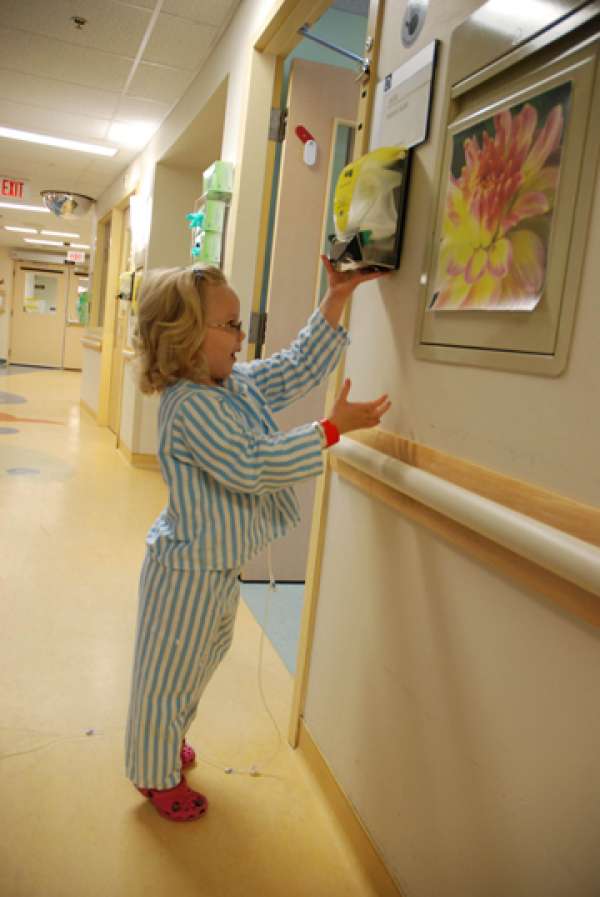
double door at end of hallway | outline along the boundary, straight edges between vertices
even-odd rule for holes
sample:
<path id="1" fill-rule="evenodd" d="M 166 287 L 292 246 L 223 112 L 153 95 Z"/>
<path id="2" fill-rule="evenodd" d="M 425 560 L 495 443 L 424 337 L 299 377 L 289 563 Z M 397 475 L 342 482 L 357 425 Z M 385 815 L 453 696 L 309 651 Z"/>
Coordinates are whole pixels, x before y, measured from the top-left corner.
<path id="1" fill-rule="evenodd" d="M 81 338 L 84 326 L 79 317 L 79 297 L 88 290 L 88 271 L 64 265 L 27 263 L 16 263 L 10 334 L 9 360 L 11 364 L 18 364 L 82 370 L 82 353 Z"/>

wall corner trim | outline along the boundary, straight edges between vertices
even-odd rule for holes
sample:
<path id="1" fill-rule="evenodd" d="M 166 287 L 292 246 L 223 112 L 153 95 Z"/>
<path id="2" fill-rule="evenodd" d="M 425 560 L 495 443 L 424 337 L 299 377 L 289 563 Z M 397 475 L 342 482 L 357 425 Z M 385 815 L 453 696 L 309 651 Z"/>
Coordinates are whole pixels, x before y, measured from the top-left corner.
<path id="1" fill-rule="evenodd" d="M 132 452 L 124 442 L 119 443 L 118 450 L 124 458 L 132 467 L 159 472 L 160 468 L 157 456 L 153 454 L 148 454 Z"/>
<path id="2" fill-rule="evenodd" d="M 378 851 L 351 802 L 340 786 L 308 730 L 303 719 L 300 719 L 298 745 L 297 749 L 320 789 L 352 849 L 365 877 L 379 897 L 402 897 L 402 893 L 391 875 Z"/>

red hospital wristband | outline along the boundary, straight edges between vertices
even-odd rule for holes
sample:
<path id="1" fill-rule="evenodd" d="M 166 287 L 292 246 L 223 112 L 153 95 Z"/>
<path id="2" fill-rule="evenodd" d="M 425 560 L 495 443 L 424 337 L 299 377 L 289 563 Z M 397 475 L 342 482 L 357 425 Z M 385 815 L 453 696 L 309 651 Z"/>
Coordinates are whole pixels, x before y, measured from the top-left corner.
<path id="1" fill-rule="evenodd" d="M 340 440 L 340 434 L 338 429 L 329 419 L 321 419 L 319 423 L 325 434 L 327 446 L 328 447 L 332 446 Z"/>

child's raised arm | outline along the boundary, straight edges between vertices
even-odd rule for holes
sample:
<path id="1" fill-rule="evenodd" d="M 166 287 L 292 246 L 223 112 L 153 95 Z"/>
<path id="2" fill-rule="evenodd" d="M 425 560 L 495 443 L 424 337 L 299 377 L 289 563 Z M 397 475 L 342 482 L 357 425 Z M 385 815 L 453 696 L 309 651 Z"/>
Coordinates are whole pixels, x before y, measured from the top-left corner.
<path id="1" fill-rule="evenodd" d="M 266 359 L 236 365 L 236 370 L 251 378 L 267 400 L 272 410 L 277 412 L 303 396 L 320 383 L 336 366 L 344 349 L 349 342 L 349 336 L 340 323 L 346 303 L 358 285 L 380 277 L 382 273 L 336 272 L 325 255 L 320 257 L 328 273 L 328 290 L 319 307 L 312 315 L 291 346 Z"/>

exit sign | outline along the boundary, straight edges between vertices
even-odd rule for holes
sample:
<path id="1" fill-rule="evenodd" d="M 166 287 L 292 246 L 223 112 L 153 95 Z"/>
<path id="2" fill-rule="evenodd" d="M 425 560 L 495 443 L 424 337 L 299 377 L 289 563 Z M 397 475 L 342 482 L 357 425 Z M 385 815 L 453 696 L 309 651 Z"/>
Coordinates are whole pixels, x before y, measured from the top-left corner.
<path id="1" fill-rule="evenodd" d="M 66 256 L 66 261 L 71 262 L 77 264 L 85 264 L 85 251 L 68 250 Z"/>
<path id="2" fill-rule="evenodd" d="M 23 200 L 27 198 L 26 194 L 27 190 L 27 182 L 23 179 L 19 179 L 0 175 L 0 193 L 2 197 L 17 200 Z"/>

